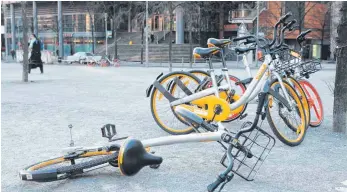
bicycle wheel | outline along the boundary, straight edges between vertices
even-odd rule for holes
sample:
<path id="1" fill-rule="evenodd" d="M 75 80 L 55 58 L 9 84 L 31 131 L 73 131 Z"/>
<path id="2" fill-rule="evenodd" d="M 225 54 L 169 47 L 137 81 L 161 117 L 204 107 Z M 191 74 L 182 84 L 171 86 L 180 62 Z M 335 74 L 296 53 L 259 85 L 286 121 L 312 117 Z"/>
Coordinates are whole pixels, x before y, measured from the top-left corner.
<path id="1" fill-rule="evenodd" d="M 194 129 L 190 126 L 180 117 L 175 113 L 174 108 L 170 106 L 170 102 L 166 99 L 160 91 L 154 87 L 151 96 L 151 112 L 153 117 L 160 128 L 169 133 L 176 135 L 187 134 L 191 133 Z M 173 94 L 174 97 L 179 98 L 185 97 L 186 93 L 179 88 L 173 90 L 172 87 L 176 87 L 173 82 L 174 78 L 178 77 L 185 85 L 190 91 L 194 92 L 199 85 L 200 82 L 198 78 L 191 74 L 186 72 L 180 71 L 182 72 L 173 72 L 161 77 L 158 81 L 160 84 Z"/>
<path id="2" fill-rule="evenodd" d="M 240 97 L 244 94 L 246 90 L 246 87 L 243 83 L 236 85 L 236 81 L 237 82 L 241 80 L 232 75 L 229 75 L 230 82 L 235 85 L 235 94 L 238 95 L 238 99 Z M 241 106 L 242 108 L 240 112 L 238 113 L 231 113 L 229 117 L 225 120 L 221 122 L 229 122 L 234 121 L 234 120 L 239 118 L 245 111 L 247 107 L 247 103 Z M 205 77 L 209 77 L 210 76 L 209 73 L 206 72 L 201 70 L 191 70 L 193 71 L 189 71 L 189 72 L 198 77 L 202 81 Z M 212 86 L 212 82 L 208 82 L 206 87 L 202 88 L 204 89 L 209 88 Z M 225 79 L 221 82 L 222 85 L 227 83 Z M 232 103 L 233 101 L 227 98 L 226 98 L 229 103 Z M 228 95 L 227 91 L 224 95 Z"/>
<path id="3" fill-rule="evenodd" d="M 311 127 L 317 127 L 321 125 L 323 121 L 324 117 L 324 113 L 323 106 L 321 99 L 318 92 L 311 83 L 305 80 L 299 80 L 300 85 L 302 86 L 307 96 L 309 105 L 310 106 L 310 110 L 312 114 L 310 117 L 310 119 L 309 123 Z"/>
<path id="4" fill-rule="evenodd" d="M 35 181 L 42 182 L 46 182 L 65 179 L 86 172 L 90 169 L 97 166 L 108 163 L 117 164 L 118 162 L 118 149 L 114 151 L 97 151 L 87 152 L 80 155 L 76 155 L 76 157 L 69 155 L 59 157 L 47 160 L 31 165 L 20 171 L 19 175 L 22 180 Z"/>
<path id="5" fill-rule="evenodd" d="M 300 144 L 303 140 L 305 136 L 306 132 L 306 122 L 305 111 L 302 103 L 298 95 L 293 87 L 291 87 L 289 83 L 283 80 L 283 85 L 288 93 L 290 101 L 288 102 L 295 104 L 295 108 L 291 111 L 282 103 L 273 96 L 269 94 L 268 98 L 268 102 L 266 110 L 267 115 L 267 119 L 272 130 L 279 140 L 285 144 L 291 146 L 296 146 Z M 283 97 L 285 98 L 284 93 L 280 84 L 278 80 L 275 80 L 270 83 L 270 87 Z M 275 117 L 277 113 L 280 117 Z"/>
<path id="6" fill-rule="evenodd" d="M 308 100 L 306 95 L 305 92 L 300 84 L 297 80 L 292 77 L 288 77 L 289 80 L 292 84 L 296 91 L 296 92 L 300 98 L 303 105 L 305 111 L 306 121 L 306 128 L 310 127 L 309 126 L 311 113 L 310 114 L 310 109 Z"/>

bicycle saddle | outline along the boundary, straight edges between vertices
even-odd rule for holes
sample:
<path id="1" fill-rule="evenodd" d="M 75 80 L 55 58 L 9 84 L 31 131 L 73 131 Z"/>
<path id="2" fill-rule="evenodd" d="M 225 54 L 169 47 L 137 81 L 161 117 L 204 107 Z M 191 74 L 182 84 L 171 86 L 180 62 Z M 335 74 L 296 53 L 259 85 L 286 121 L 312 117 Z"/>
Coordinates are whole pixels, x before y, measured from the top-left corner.
<path id="1" fill-rule="evenodd" d="M 225 46 L 226 45 L 231 43 L 231 40 L 229 39 L 221 39 L 209 38 L 207 42 L 209 48 L 210 47 L 217 47 L 221 48 Z"/>
<path id="2" fill-rule="evenodd" d="M 195 58 L 205 58 L 209 57 L 213 54 L 215 54 L 219 52 L 220 48 L 216 47 L 206 48 L 196 47 L 195 49 L 194 47 L 193 54 Z"/>
<path id="3" fill-rule="evenodd" d="M 140 171 L 143 167 L 151 165 L 156 165 L 161 164 L 163 159 L 161 157 L 155 156 L 147 152 L 144 148 L 141 142 L 141 141 L 134 139 L 129 139 L 125 141 L 125 142 L 121 147 L 119 152 L 118 159 L 118 165 L 122 174 L 125 175 L 130 176 L 134 175 Z"/>
<path id="4" fill-rule="evenodd" d="M 237 54 L 242 54 L 252 50 L 256 50 L 256 48 L 254 47 L 248 47 L 250 48 L 244 47 L 237 47 L 236 46 L 235 51 Z"/>

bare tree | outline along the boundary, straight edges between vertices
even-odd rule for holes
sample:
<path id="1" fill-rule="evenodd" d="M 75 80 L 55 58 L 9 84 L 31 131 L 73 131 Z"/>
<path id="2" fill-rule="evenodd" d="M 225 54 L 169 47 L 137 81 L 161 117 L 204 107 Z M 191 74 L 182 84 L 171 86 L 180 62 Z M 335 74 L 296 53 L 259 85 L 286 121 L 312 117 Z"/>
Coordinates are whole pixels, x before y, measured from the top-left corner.
<path id="1" fill-rule="evenodd" d="M 335 1 L 331 3 L 331 7 L 330 18 L 331 16 L 330 25 L 330 54 L 331 52 L 330 58 L 335 60 L 334 51 L 335 53 L 336 44 L 337 30 L 336 30 L 340 20 L 341 16 L 340 17 L 341 12 L 339 10 L 342 4 L 342 1 Z"/>
<path id="2" fill-rule="evenodd" d="M 26 3 L 27 2 L 23 1 L 21 3 L 21 8 L 23 24 L 23 43 L 22 41 L 23 49 L 23 64 L 22 81 L 24 82 L 28 82 L 28 39 L 27 34 L 28 30 L 27 13 Z"/>
<path id="3" fill-rule="evenodd" d="M 95 22 L 102 22 L 103 18 L 104 17 L 100 16 L 100 13 L 104 13 L 106 9 L 104 2 L 100 1 L 87 1 L 86 6 L 90 20 L 91 25 L 92 39 L 92 49 L 93 55 L 95 52 L 95 41 L 96 43 L 95 34 Z"/>
<path id="4" fill-rule="evenodd" d="M 347 74 L 347 64 L 346 66 L 347 60 L 347 37 L 346 33 L 347 29 L 347 2 L 344 1 L 340 10 L 341 16 L 340 22 L 337 29 L 338 36 L 336 40 L 338 46 L 336 49 L 337 62 L 335 79 L 334 98 L 333 121 L 333 130 L 336 132 L 340 132 L 347 133 Z"/>
<path id="5" fill-rule="evenodd" d="M 333 2 L 329 2 L 325 3 L 315 4 L 314 10 L 311 11 L 306 14 L 306 21 L 304 25 L 305 28 L 309 28 L 317 32 L 311 33 L 314 38 L 320 39 L 321 43 L 320 55 L 322 55 L 324 38 L 325 40 L 327 35 L 326 36 L 327 29 L 330 21 L 331 3 Z"/>

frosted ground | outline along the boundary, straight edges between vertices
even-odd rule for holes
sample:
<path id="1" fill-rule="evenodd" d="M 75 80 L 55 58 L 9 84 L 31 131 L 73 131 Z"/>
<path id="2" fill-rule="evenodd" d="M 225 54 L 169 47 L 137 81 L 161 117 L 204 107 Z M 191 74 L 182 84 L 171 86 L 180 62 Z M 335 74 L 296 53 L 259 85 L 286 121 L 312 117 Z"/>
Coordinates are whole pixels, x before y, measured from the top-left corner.
<path id="1" fill-rule="evenodd" d="M 142 139 L 168 135 L 157 126 L 151 115 L 149 104 L 149 99 L 145 97 L 145 91 L 148 86 L 160 72 L 168 72 L 163 68 L 148 68 L 132 67 L 110 68 L 94 68 L 82 66 L 61 66 L 57 65 L 45 66 L 45 74 L 41 75 L 38 70 L 34 70 L 30 76 L 31 83 L 21 83 L 21 65 L 12 63 L 1 65 L 2 96 L 1 105 L 2 124 L 1 135 L 2 165 L 1 179 L 3 191 L 76 191 L 158 192 L 174 191 L 185 192 L 197 192 L 206 191 L 206 186 L 215 180 L 216 176 L 224 168 L 218 163 L 223 153 L 218 143 L 206 143 L 184 144 L 154 148 L 157 154 L 163 157 L 164 161 L 160 168 L 156 170 L 145 168 L 138 174 L 132 177 L 121 176 L 118 169 L 111 167 L 104 168 L 75 179 L 46 183 L 25 182 L 18 179 L 18 171 L 23 168 L 33 163 L 60 155 L 60 149 L 68 146 L 70 141 L 67 124 L 73 124 L 73 137 L 77 145 L 90 145 L 104 142 L 105 138 L 101 138 L 100 127 L 106 123 L 113 123 L 117 125 L 117 130 L 121 136 L 131 136 Z M 222 191 L 300 192 L 323 191 L 347 191 L 347 137 L 343 135 L 332 132 L 332 110 L 333 98 L 325 82 L 334 82 L 334 70 L 323 70 L 312 76 L 311 80 L 316 86 L 322 98 L 325 109 L 325 121 L 321 127 L 309 129 L 304 141 L 300 146 L 293 148 L 283 145 L 279 140 L 254 181 L 248 182 L 236 176 Z M 240 77 L 246 76 L 243 70 L 234 68 L 233 73 Z M 263 128 L 271 132 L 267 122 L 263 122 Z M 231 125 L 239 126 L 239 122 Z"/>

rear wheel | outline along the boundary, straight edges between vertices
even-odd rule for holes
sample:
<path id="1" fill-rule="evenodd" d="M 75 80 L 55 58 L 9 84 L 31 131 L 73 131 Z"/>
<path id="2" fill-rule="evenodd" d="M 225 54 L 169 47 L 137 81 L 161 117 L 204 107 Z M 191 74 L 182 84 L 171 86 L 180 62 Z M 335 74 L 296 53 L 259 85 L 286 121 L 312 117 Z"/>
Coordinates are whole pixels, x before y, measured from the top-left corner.
<path id="1" fill-rule="evenodd" d="M 74 157 L 70 155 L 58 157 L 40 162 L 27 167 L 19 173 L 21 179 L 23 180 L 45 182 L 65 179 L 67 178 L 84 173 L 93 168 L 97 166 L 105 164 L 110 163 L 118 162 L 118 156 L 119 146 L 118 149 L 114 151 L 98 151 L 88 152 L 78 155 Z"/>
<path id="2" fill-rule="evenodd" d="M 176 108 L 171 106 L 169 101 L 165 97 L 158 89 L 154 87 L 151 96 L 151 109 L 152 115 L 156 122 L 159 126 L 161 128 L 165 131 L 171 134 L 176 135 L 188 134 L 194 131 L 193 127 L 189 126 L 179 115 L 175 113 L 174 108 Z M 185 86 L 192 92 L 199 86 L 200 80 L 192 74 L 185 72 L 172 72 L 162 77 L 157 81 L 176 98 L 182 98 L 188 95 L 184 91 L 177 87 L 173 81 L 176 77 L 180 79 Z"/>
<path id="3" fill-rule="evenodd" d="M 246 90 L 246 86 L 245 85 L 241 83 L 237 85 L 236 86 L 236 82 L 238 82 L 241 80 L 236 77 L 232 75 L 229 75 L 229 77 L 231 84 L 235 85 L 235 94 L 239 96 L 240 97 L 244 94 Z M 233 121 L 237 119 L 243 114 L 247 107 L 247 103 L 242 106 L 242 110 L 238 113 L 231 113 L 227 120 L 222 121 L 224 122 L 229 122 Z M 200 70 L 191 70 L 193 71 L 188 71 L 197 77 L 202 81 L 205 77 L 210 77 L 210 74 L 204 71 Z M 202 88 L 204 89 L 208 88 L 212 86 L 212 82 L 209 82 L 206 87 Z M 224 78 L 223 81 L 221 83 L 222 85 L 227 83 L 227 82 Z M 235 102 L 233 101 L 229 99 L 226 100 L 230 103 Z M 226 94 L 228 94 L 227 92 Z"/>
<path id="4" fill-rule="evenodd" d="M 323 121 L 324 117 L 324 113 L 323 106 L 321 99 L 318 92 L 314 87 L 312 84 L 305 80 L 299 80 L 300 85 L 302 86 L 304 91 L 307 96 L 309 105 L 310 107 L 311 115 L 309 123 L 311 127 L 317 127 L 321 125 Z"/>
<path id="5" fill-rule="evenodd" d="M 292 88 L 288 82 L 283 81 L 283 84 L 289 96 L 289 103 L 293 103 L 293 109 L 289 110 L 284 104 L 271 95 L 268 96 L 267 115 L 267 119 L 271 128 L 278 139 L 287 145 L 292 146 L 296 146 L 300 144 L 303 140 L 305 136 L 306 132 L 306 122 L 305 111 L 302 103 L 299 97 L 294 88 Z M 285 98 L 284 91 L 281 86 L 278 80 L 274 80 L 269 86 L 280 95 Z"/>

